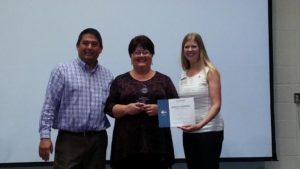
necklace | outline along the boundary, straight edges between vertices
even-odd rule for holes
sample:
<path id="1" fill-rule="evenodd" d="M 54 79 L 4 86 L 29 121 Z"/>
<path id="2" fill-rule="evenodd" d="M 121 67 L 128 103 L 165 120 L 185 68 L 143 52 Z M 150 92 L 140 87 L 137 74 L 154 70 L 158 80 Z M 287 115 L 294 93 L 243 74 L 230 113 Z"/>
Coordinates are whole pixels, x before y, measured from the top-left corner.
<path id="1" fill-rule="evenodd" d="M 155 74 L 156 73 L 152 70 L 148 71 L 148 72 L 143 74 L 138 72 L 134 70 L 133 69 L 130 73 L 131 77 L 136 81 L 137 85 L 137 89 L 140 93 L 140 97 L 137 99 L 137 103 L 138 102 L 146 104 L 150 99 L 148 98 L 149 90 L 148 86 L 145 83 L 152 78 Z"/>
<path id="2" fill-rule="evenodd" d="M 148 98 L 148 94 L 149 90 L 147 86 L 147 85 L 142 82 L 140 82 L 138 83 L 142 85 L 142 86 L 139 90 L 141 93 L 140 97 L 138 98 L 137 102 L 144 103 L 146 104 L 148 100 L 151 100 Z"/>
<path id="3" fill-rule="evenodd" d="M 146 81 L 152 78 L 155 74 L 156 73 L 152 70 L 150 70 L 146 73 L 138 73 L 137 71 L 133 70 L 129 72 L 131 73 L 130 74 L 135 80 L 140 81 Z"/>
<path id="4" fill-rule="evenodd" d="M 143 86 L 140 91 L 142 92 L 140 93 L 147 94 L 148 93 L 148 89 L 146 85 L 143 83 L 142 84 Z"/>

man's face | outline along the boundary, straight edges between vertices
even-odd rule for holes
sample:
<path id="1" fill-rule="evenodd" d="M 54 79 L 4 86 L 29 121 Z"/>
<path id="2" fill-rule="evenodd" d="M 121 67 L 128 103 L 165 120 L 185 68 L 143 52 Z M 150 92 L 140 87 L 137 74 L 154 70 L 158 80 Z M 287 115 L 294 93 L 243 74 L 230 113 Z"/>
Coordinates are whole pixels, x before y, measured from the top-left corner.
<path id="1" fill-rule="evenodd" d="M 101 48 L 99 42 L 97 39 L 93 34 L 84 34 L 81 39 L 79 43 L 76 47 L 78 52 L 79 58 L 87 64 L 91 66 L 95 65 L 97 63 L 97 59 L 99 55 L 102 51 L 102 46 Z"/>

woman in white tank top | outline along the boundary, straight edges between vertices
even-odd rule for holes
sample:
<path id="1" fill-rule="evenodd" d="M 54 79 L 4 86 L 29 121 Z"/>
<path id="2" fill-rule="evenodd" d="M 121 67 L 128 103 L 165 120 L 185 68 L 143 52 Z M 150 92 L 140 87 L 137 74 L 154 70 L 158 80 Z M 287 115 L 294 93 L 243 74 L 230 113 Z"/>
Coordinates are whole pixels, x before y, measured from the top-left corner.
<path id="1" fill-rule="evenodd" d="M 179 88 L 178 93 L 180 97 L 194 97 L 195 107 L 196 122 L 197 123 L 178 127 L 183 130 L 183 143 L 188 169 L 219 169 L 220 156 L 222 148 L 224 124 L 221 114 L 219 114 L 221 107 L 221 86 L 220 75 L 218 71 L 210 61 L 208 56 L 201 36 L 197 33 L 189 33 L 183 38 L 181 53 L 181 61 L 183 70 L 179 84 Z"/>

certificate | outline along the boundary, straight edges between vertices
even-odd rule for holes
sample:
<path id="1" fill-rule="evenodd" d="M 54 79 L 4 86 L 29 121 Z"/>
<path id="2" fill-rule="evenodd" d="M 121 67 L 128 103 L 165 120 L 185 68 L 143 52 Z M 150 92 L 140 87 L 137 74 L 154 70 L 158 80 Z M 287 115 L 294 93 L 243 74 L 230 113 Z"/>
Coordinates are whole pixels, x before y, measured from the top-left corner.
<path id="1" fill-rule="evenodd" d="M 195 124 L 195 113 L 194 98 L 192 97 L 187 97 L 189 98 L 168 99 L 166 99 L 158 100 L 157 105 L 158 103 L 158 112 L 159 126 L 160 128 L 167 127 L 176 127 L 188 124 Z"/>

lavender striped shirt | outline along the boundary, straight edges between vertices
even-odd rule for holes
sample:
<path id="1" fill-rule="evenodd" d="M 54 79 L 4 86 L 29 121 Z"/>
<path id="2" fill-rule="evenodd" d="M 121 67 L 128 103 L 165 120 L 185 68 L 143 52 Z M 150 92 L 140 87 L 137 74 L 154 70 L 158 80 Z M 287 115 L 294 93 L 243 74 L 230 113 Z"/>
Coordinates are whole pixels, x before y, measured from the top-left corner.
<path id="1" fill-rule="evenodd" d="M 78 58 L 68 64 L 62 64 L 52 71 L 48 85 L 45 100 L 41 114 L 39 130 L 41 138 L 50 138 L 51 128 L 76 132 L 104 130 L 110 126 L 110 124 L 104 112 L 105 103 L 108 95 L 110 86 L 113 79 L 113 75 L 109 70 L 98 64 L 96 68 L 92 70 L 89 70 L 88 66 Z"/>

